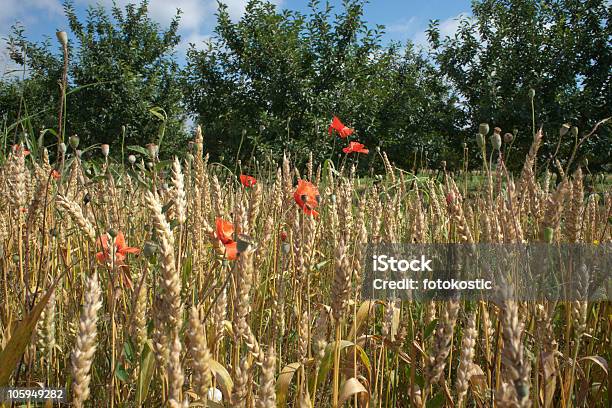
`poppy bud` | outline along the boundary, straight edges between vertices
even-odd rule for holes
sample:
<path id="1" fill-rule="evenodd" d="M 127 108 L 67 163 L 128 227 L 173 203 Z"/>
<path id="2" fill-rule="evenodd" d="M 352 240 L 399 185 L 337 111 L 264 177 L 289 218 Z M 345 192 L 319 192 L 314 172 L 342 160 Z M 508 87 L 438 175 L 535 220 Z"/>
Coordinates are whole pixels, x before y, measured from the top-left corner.
<path id="1" fill-rule="evenodd" d="M 132 165 L 134 165 L 136 161 L 136 157 L 134 155 L 130 154 L 128 157 L 128 162 Z"/>
<path id="2" fill-rule="evenodd" d="M 446 201 L 447 205 L 449 205 L 453 203 L 455 199 L 455 196 L 453 192 L 449 192 L 446 196 Z"/>
<path id="3" fill-rule="evenodd" d="M 533 99 L 535 96 L 535 91 L 532 87 L 529 91 L 528 96 L 529 94 L 530 99 Z"/>
<path id="4" fill-rule="evenodd" d="M 245 234 L 239 234 L 237 237 L 237 250 L 239 254 L 247 251 L 251 251 L 257 248 L 257 243 L 249 236 Z"/>
<path id="5" fill-rule="evenodd" d="M 14 263 L 18 263 L 20 259 L 19 254 L 14 254 L 12 258 Z"/>
<path id="6" fill-rule="evenodd" d="M 444 161 L 441 161 L 441 166 L 444 168 L 446 168 L 446 163 L 447 165 L 446 161 L 442 160 Z"/>
<path id="7" fill-rule="evenodd" d="M 143 250 L 143 254 L 144 254 L 146 258 L 150 258 L 154 256 L 156 254 L 157 250 L 158 249 L 156 244 L 152 242 L 148 241 L 144 244 Z"/>
<path id="8" fill-rule="evenodd" d="M 156 144 L 150 143 L 146 145 L 148 151 L 151 158 L 153 158 L 153 159 L 157 157 L 159 151 L 159 147 Z"/>
<path id="9" fill-rule="evenodd" d="M 67 150 L 67 148 L 66 144 L 62 142 L 62 143 L 59 144 L 59 151 L 61 154 L 65 154 Z"/>
<path id="10" fill-rule="evenodd" d="M 544 230 L 544 239 L 546 243 L 552 243 L 554 230 L 550 227 L 546 227 Z"/>
<path id="11" fill-rule="evenodd" d="M 102 155 L 103 153 L 104 157 L 108 157 L 109 153 L 110 146 L 107 144 L 102 144 L 101 147 Z"/>
<path id="12" fill-rule="evenodd" d="M 479 133 L 485 136 L 489 133 L 489 127 L 488 123 L 481 123 L 479 126 Z"/>
<path id="13" fill-rule="evenodd" d="M 574 125 L 571 129 L 571 131 L 572 137 L 576 138 L 578 135 L 579 131 L 577 127 L 575 126 Z"/>
<path id="14" fill-rule="evenodd" d="M 502 142 L 500 134 L 498 132 L 494 132 L 491 136 L 491 143 L 493 147 L 495 150 L 499 150 L 501 147 Z"/>
<path id="15" fill-rule="evenodd" d="M 559 134 L 561 138 L 562 137 L 566 135 L 570 129 L 570 125 L 568 123 L 564 123 L 559 130 Z"/>
<path id="16" fill-rule="evenodd" d="M 147 166 L 149 169 L 153 169 L 154 165 L 152 162 L 147 162 Z"/>
<path id="17" fill-rule="evenodd" d="M 485 145 L 485 138 L 483 134 L 479 133 L 477 133 L 476 136 L 476 141 L 478 146 L 482 149 Z"/>
<path id="18" fill-rule="evenodd" d="M 77 134 L 73 135 L 69 138 L 69 142 L 72 148 L 75 149 L 78 147 L 80 140 L 80 139 Z"/>
<path id="19" fill-rule="evenodd" d="M 588 167 L 588 159 L 585 157 L 584 159 L 583 157 L 582 164 L 584 167 Z"/>
<path id="20" fill-rule="evenodd" d="M 68 39 L 67 38 L 67 33 L 64 31 L 56 31 L 56 36 L 63 48 L 66 48 Z"/>
<path id="21" fill-rule="evenodd" d="M 284 254 L 288 254 L 290 250 L 290 246 L 289 243 L 285 242 L 283 242 L 281 247 Z"/>
<path id="22" fill-rule="evenodd" d="M 111 228 L 111 229 L 108 230 L 108 234 L 114 239 L 117 235 L 117 231 Z"/>
<path id="23" fill-rule="evenodd" d="M 513 141 L 514 137 L 512 133 L 508 132 L 504 134 L 504 142 L 507 143 L 511 143 Z"/>

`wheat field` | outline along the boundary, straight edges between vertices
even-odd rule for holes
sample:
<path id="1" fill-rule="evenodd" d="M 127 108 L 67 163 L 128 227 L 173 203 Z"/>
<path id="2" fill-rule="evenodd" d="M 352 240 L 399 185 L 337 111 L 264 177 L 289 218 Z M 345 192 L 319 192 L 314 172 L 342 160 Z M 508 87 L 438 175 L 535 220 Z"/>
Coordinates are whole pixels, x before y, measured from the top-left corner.
<path id="1" fill-rule="evenodd" d="M 417 177 L 397 168 L 380 152 L 386 171 L 372 179 L 359 177 L 348 160 L 338 169 L 311 162 L 299 170 L 287 155 L 282 163 L 258 163 L 246 171 L 256 178 L 238 177 L 241 173 L 209 162 L 200 131 L 194 137 L 192 154 L 166 162 L 158 159 L 155 145 L 121 163 L 108 156 L 108 146 L 101 148 L 99 168 L 79 158 L 74 148 L 60 149 L 60 160 L 50 164 L 47 151 L 29 154 L 24 146 L 15 145 L 0 169 L 0 342 L 0 386 L 67 388 L 67 406 L 86 407 L 259 407 L 559 407 L 608 406 L 611 314 L 610 302 L 507 302 L 468 301 L 412 302 L 361 298 L 364 244 L 391 242 L 430 243 L 477 243 L 576 242 L 600 245 L 611 241 L 612 192 L 586 192 L 581 169 L 554 182 L 547 171 L 542 177 L 535 167 L 543 133 L 537 132 L 521 173 L 513 177 L 501 166 L 485 166 L 481 185 L 470 189 L 461 174 L 431 174 Z"/>

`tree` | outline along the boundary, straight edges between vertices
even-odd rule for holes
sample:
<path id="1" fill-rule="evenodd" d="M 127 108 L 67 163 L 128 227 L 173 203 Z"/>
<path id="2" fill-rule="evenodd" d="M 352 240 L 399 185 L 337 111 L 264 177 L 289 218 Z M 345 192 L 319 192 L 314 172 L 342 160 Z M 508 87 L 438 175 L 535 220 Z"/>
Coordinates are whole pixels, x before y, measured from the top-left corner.
<path id="1" fill-rule="evenodd" d="M 116 5 L 111 8 L 110 15 L 103 6 L 89 7 L 85 21 L 79 21 L 71 2 L 64 3 L 64 8 L 71 32 L 70 38 L 69 91 L 74 91 L 67 96 L 66 135 L 78 134 L 84 144 L 107 143 L 117 146 L 121 144 L 124 129 L 126 144 L 142 144 L 157 142 L 161 127 L 170 137 L 165 138 L 161 149 L 174 150 L 182 147 L 187 136 L 183 130 L 184 111 L 181 104 L 181 91 L 179 79 L 179 68 L 173 53 L 180 39 L 177 33 L 179 18 L 178 12 L 167 29 L 163 30 L 148 17 L 148 2 L 143 0 L 139 5 L 129 4 L 123 10 Z M 19 45 L 25 55 L 24 61 L 15 61 L 28 64 L 29 76 L 17 85 L 26 90 L 24 99 L 27 105 L 39 111 L 46 109 L 46 113 L 33 119 L 37 126 L 56 126 L 57 119 L 48 113 L 57 113 L 59 92 L 58 85 L 63 64 L 61 54 L 56 53 L 49 40 L 43 43 L 36 43 L 26 40 L 22 32 L 16 31 L 10 40 Z M 36 89 L 38 94 L 32 95 L 29 89 Z"/>
<path id="2" fill-rule="evenodd" d="M 355 138 L 373 150 L 368 162 L 377 161 L 374 147 L 379 146 L 391 153 L 391 159 L 402 165 L 412 163 L 413 149 L 426 149 L 434 146 L 431 157 L 440 152 L 461 121 L 460 112 L 454 105 L 450 91 L 437 77 L 432 66 L 409 46 L 404 49 L 399 44 L 381 45 L 382 25 L 371 28 L 363 21 L 363 0 L 344 1 L 344 9 L 335 15 L 329 4 L 323 7 L 315 0 L 311 1 L 309 14 L 285 10 L 279 11 L 270 3 L 258 0 L 248 2 L 244 16 L 237 22 L 232 22 L 224 5 L 220 4 L 215 35 L 204 50 L 189 49 L 185 73 L 186 103 L 198 116 L 204 127 L 206 146 L 215 158 L 228 157 L 233 159 L 240 148 L 240 156 L 248 158 L 254 152 L 278 159 L 285 149 L 293 152 L 298 161 L 307 159 L 310 151 L 319 160 L 336 156 L 341 150 L 336 138 L 327 136 L 327 127 L 334 114 L 356 129 Z"/>
<path id="3" fill-rule="evenodd" d="M 612 88 L 610 69 L 612 65 L 610 43 L 611 28 L 610 15 L 612 8 L 605 0 L 576 1 L 572 0 L 480 0 L 473 3 L 473 18 L 463 20 L 457 33 L 451 38 L 441 39 L 437 21 L 432 21 L 429 30 L 429 41 L 433 50 L 432 54 L 442 73 L 465 98 L 465 105 L 474 133 L 479 122 L 487 122 L 506 131 L 518 128 L 519 132 L 515 145 L 525 154 L 530 144 L 533 124 L 529 89 L 535 90 L 535 116 L 536 126 L 543 122 L 546 136 L 543 152 L 547 159 L 551 159 L 557 144 L 558 130 L 562 124 L 568 122 L 578 127 L 582 133 L 588 132 L 595 123 L 611 114 Z M 603 127 L 581 148 L 581 155 L 588 158 L 594 170 L 600 168 L 608 161 L 612 151 L 610 145 L 610 127 Z M 559 159 L 567 158 L 576 141 L 568 135 L 562 140 Z M 524 155 L 515 154 L 514 166 L 518 166 Z"/>

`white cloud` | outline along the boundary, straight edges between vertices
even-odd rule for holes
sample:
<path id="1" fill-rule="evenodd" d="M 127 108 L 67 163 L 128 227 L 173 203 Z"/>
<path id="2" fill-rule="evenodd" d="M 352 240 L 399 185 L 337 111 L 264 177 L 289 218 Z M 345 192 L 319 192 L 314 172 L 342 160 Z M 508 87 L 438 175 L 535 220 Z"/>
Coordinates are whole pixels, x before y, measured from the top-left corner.
<path id="1" fill-rule="evenodd" d="M 407 34 L 407 33 L 415 31 L 416 28 L 417 18 L 413 16 L 409 18 L 404 18 L 395 22 L 391 24 L 386 27 L 386 31 L 389 33 Z"/>
<path id="2" fill-rule="evenodd" d="M 471 18 L 471 14 L 467 12 L 462 12 L 455 16 L 451 17 L 444 20 L 440 21 L 439 26 L 440 38 L 443 39 L 448 36 L 449 37 L 453 37 L 458 30 L 461 24 L 462 20 Z M 427 35 L 426 30 L 422 30 L 415 34 L 412 39 L 416 47 L 420 47 L 427 48 L 428 46 Z"/>
<path id="3" fill-rule="evenodd" d="M 217 10 L 217 0 L 150 0 L 148 8 L 151 18 L 163 26 L 167 26 L 176 14 L 177 9 L 181 10 L 179 29 L 179 33 L 182 37 L 181 42 L 178 47 L 178 53 L 184 55 L 188 48 L 190 43 L 195 44 L 196 48 L 200 49 L 204 46 L 203 41 L 210 39 L 210 32 L 208 32 L 214 23 Z M 245 10 L 248 0 L 222 0 L 228 7 L 228 12 L 232 20 L 236 21 L 242 16 Z M 94 5 L 100 1 L 104 6 L 109 7 L 113 4 L 113 0 L 78 0 L 81 5 Z M 131 3 L 139 4 L 139 0 L 116 0 L 116 3 L 121 7 Z M 284 0 L 271 0 L 272 3 L 278 6 L 282 4 Z M 53 1 L 51 0 L 37 0 L 40 1 Z"/>
<path id="4" fill-rule="evenodd" d="M 0 26 L 8 28 L 18 20 L 24 23 L 34 23 L 38 21 L 38 17 L 47 18 L 57 17 L 63 13 L 62 5 L 60 0 L 2 0 L 2 7 L 0 15 Z"/>
<path id="5" fill-rule="evenodd" d="M 6 39 L 10 31 L 10 27 L 17 22 L 21 23 L 27 28 L 44 20 L 48 21 L 62 15 L 63 11 L 60 0 L 2 0 L 2 6 L 0 16 L 0 26 L 3 30 L 0 34 L 0 78 L 19 76 L 20 72 L 13 72 L 21 68 L 10 60 Z"/>
<path id="6" fill-rule="evenodd" d="M 0 34 L 0 80 L 5 79 L 11 77 L 15 77 L 19 76 L 19 72 L 17 72 L 20 67 L 11 60 L 9 56 L 9 52 L 7 48 L 7 43 L 5 40 L 5 35 Z"/>
<path id="7" fill-rule="evenodd" d="M 200 34 L 196 32 L 192 32 L 191 34 L 182 36 L 181 41 L 177 47 L 180 54 L 185 54 L 189 48 L 190 44 L 193 44 L 196 50 L 201 50 L 205 48 L 207 43 L 211 40 L 211 35 L 205 34 Z"/>
<path id="8" fill-rule="evenodd" d="M 228 6 L 228 12 L 231 18 L 235 20 L 239 19 L 243 14 L 245 10 L 248 0 L 220 0 Z M 270 0 L 270 2 L 278 6 L 282 5 L 284 0 Z M 214 1 L 215 7 L 215 11 L 217 3 L 216 0 Z"/>

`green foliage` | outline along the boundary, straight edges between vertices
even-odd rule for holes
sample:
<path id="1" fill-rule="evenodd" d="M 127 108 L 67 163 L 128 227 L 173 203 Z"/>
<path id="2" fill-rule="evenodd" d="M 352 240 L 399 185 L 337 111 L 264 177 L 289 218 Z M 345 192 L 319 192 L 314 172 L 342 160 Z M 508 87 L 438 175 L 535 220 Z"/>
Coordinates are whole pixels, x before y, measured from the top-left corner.
<path id="1" fill-rule="evenodd" d="M 612 91 L 610 73 L 611 59 L 610 38 L 612 28 L 610 20 L 611 6 L 606 0 L 575 1 L 571 0 L 477 0 L 472 5 L 473 18 L 463 20 L 455 37 L 441 39 L 437 21 L 432 21 L 428 33 L 433 55 L 441 72 L 466 99 L 465 106 L 475 133 L 479 122 L 488 122 L 493 126 L 499 126 L 505 132 L 518 127 L 520 133 L 514 145 L 526 153 L 532 138 L 532 115 L 529 88 L 535 89 L 536 126 L 543 122 L 545 132 L 544 159 L 550 159 L 556 148 L 559 127 L 567 121 L 578 127 L 581 133 L 588 133 L 596 122 L 611 114 Z M 581 148 L 582 157 L 588 157 L 593 169 L 606 163 L 612 153 L 610 145 L 610 126 L 603 128 Z M 568 133 L 562 142 L 558 158 L 568 158 L 575 141 Z M 524 154 L 515 155 L 515 166 L 522 162 Z"/>
<path id="2" fill-rule="evenodd" d="M 103 6 L 89 7 L 85 21 L 79 20 L 70 1 L 63 5 L 70 26 L 69 45 L 70 57 L 68 83 L 66 107 L 66 135 L 78 134 L 83 144 L 108 143 L 115 152 L 121 144 L 124 128 L 126 143 L 143 145 L 150 142 L 158 142 L 161 134 L 168 134 L 162 149 L 173 151 L 182 147 L 187 136 L 183 130 L 184 111 L 182 107 L 178 65 L 175 60 L 173 52 L 180 39 L 177 33 L 179 18 L 178 13 L 164 32 L 149 18 L 147 0 L 138 5 L 130 4 L 123 9 L 115 5 L 108 12 Z M 24 95 L 22 103 L 31 112 L 45 111 L 33 119 L 34 128 L 57 127 L 59 92 L 58 82 L 62 76 L 63 58 L 49 40 L 43 43 L 36 43 L 26 40 L 22 31 L 15 30 L 11 39 L 23 52 L 29 75 L 21 82 L 3 83 L 0 95 L 2 104 L 0 110 L 6 110 L 16 120 L 20 110 L 15 108 L 20 100 L 13 97 L 21 91 Z M 164 120 L 153 113 L 164 111 Z"/>
<path id="3" fill-rule="evenodd" d="M 310 1 L 310 12 L 306 15 L 292 11 L 280 11 L 265 1 L 254 0 L 249 2 L 244 15 L 238 22 L 232 22 L 224 5 L 220 6 L 215 36 L 204 50 L 189 49 L 185 74 L 186 102 L 190 109 L 197 113 L 204 128 L 206 148 L 216 158 L 226 157 L 233 158 L 240 147 L 240 157 L 247 158 L 254 153 L 279 158 L 284 150 L 292 151 L 298 162 L 306 160 L 310 151 L 320 161 L 337 155 L 346 142 L 327 136 L 327 128 L 333 115 L 337 115 L 348 125 L 356 129 L 354 137 L 373 150 L 367 160 L 372 165 L 378 158 L 373 149 L 378 146 L 387 151 L 393 161 L 406 166 L 413 164 L 413 153 L 417 148 L 430 152 L 431 165 L 445 153 L 444 148 L 461 122 L 461 117 L 448 88 L 438 78 L 433 67 L 409 46 L 403 49 L 398 43 L 385 47 L 381 44 L 382 26 L 371 28 L 363 21 L 363 0 L 345 1 L 343 10 L 335 14 L 329 5 L 321 7 L 318 1 Z"/>

